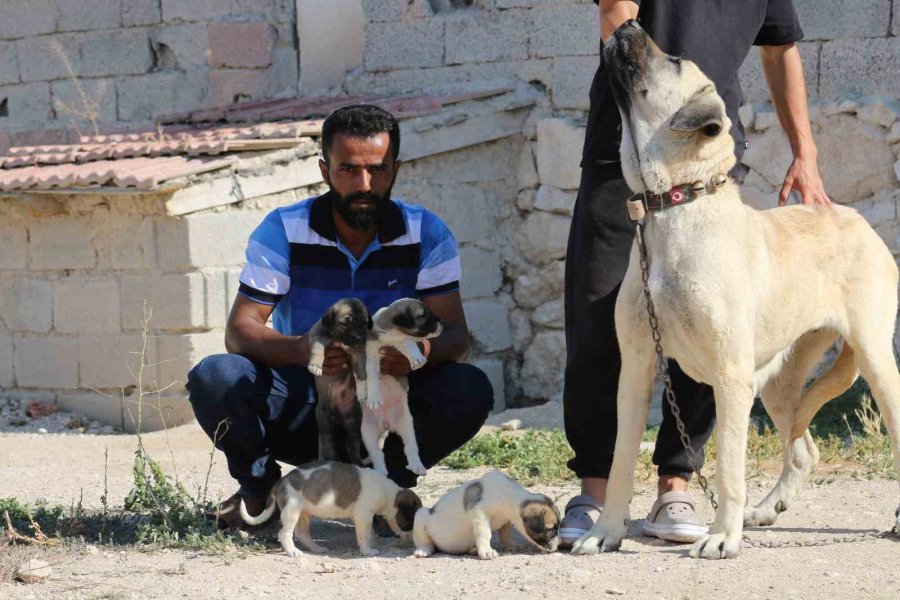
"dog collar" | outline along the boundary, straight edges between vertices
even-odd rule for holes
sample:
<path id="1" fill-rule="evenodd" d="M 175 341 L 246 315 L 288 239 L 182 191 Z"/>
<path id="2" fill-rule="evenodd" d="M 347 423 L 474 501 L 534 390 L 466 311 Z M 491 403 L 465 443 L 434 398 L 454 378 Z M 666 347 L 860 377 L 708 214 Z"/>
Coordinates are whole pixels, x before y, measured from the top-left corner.
<path id="1" fill-rule="evenodd" d="M 693 201 L 700 197 L 710 194 L 714 194 L 728 179 L 724 174 L 718 173 L 706 182 L 698 181 L 693 183 L 676 186 L 667 191 L 660 194 L 652 194 L 645 192 L 635 194 L 626 201 L 629 217 L 633 221 L 640 221 L 646 216 L 647 212 L 660 212 L 669 208 L 682 205 Z"/>

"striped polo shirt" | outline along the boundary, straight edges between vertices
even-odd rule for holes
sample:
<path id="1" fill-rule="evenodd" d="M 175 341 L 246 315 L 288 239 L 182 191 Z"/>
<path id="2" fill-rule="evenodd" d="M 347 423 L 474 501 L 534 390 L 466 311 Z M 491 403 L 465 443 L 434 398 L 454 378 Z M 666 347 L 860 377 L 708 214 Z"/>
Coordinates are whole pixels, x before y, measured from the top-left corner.
<path id="1" fill-rule="evenodd" d="M 250 237 L 246 252 L 246 264 L 241 274 L 239 293 L 256 302 L 274 306 L 272 319 L 275 330 L 286 335 L 300 335 L 308 332 L 330 306 L 340 299 L 350 297 L 359 298 L 372 313 L 400 298 L 420 298 L 459 290 L 460 262 L 456 240 L 442 220 L 424 208 L 398 200 L 390 200 L 383 209 L 377 235 L 358 260 L 337 238 L 332 215 L 331 192 L 271 211 Z"/>

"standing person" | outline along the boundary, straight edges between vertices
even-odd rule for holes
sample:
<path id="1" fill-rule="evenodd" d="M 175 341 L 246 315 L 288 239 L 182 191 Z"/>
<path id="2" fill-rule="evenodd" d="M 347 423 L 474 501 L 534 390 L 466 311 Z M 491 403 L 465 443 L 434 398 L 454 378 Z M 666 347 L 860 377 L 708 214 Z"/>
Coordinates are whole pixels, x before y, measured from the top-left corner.
<path id="1" fill-rule="evenodd" d="M 808 119 L 807 96 L 800 55 L 795 43 L 804 37 L 791 0 L 594 0 L 599 6 L 601 41 L 600 63 L 590 90 L 590 109 L 582 162 L 582 175 L 568 242 L 565 289 L 565 316 L 567 351 L 564 397 L 565 429 L 576 456 L 568 464 L 581 480 L 581 494 L 569 500 L 560 529 L 561 545 L 571 545 L 592 527 L 603 507 L 616 437 L 616 397 L 621 360 L 614 325 L 614 308 L 618 290 L 626 272 L 635 227 L 627 218 L 624 201 L 632 193 L 623 179 L 619 158 L 621 117 L 608 83 L 601 44 L 625 21 L 636 18 L 664 52 L 692 60 L 713 80 L 727 107 L 738 164 L 747 146 L 737 111 L 743 100 L 737 72 L 753 45 L 760 46 L 762 64 L 779 120 L 790 141 L 794 158 L 780 191 L 779 204 L 785 204 L 792 189 L 800 194 L 804 204 L 830 204 L 817 169 L 817 152 Z M 644 524 L 644 533 L 672 541 L 693 543 L 708 531 L 695 513 L 693 500 L 686 488 L 694 470 L 682 445 L 670 409 L 663 400 L 663 419 L 652 460 L 658 467 L 658 497 Z M 702 465 L 704 445 L 710 435 L 716 418 L 712 389 L 687 377 L 673 360 L 669 364 L 674 390 L 693 449 Z"/>

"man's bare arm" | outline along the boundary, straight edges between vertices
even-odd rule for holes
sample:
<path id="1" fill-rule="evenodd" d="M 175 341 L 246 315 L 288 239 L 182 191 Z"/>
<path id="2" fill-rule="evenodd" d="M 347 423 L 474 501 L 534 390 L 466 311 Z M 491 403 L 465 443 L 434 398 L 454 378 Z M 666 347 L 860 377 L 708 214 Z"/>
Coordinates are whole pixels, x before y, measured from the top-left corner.
<path id="1" fill-rule="evenodd" d="M 828 205 L 832 203 L 824 190 L 824 186 L 817 165 L 817 150 L 810 127 L 807 103 L 807 93 L 800 54 L 795 44 L 760 47 L 762 65 L 779 121 L 790 142 L 794 159 L 786 175 L 779 197 L 779 205 L 785 205 L 792 190 L 796 190 L 801 194 L 804 204 Z"/>
<path id="2" fill-rule="evenodd" d="M 630 0 L 600 0 L 599 5 L 601 40 L 605 43 L 613 32 L 627 20 L 637 18 L 638 10 L 639 6 Z"/>

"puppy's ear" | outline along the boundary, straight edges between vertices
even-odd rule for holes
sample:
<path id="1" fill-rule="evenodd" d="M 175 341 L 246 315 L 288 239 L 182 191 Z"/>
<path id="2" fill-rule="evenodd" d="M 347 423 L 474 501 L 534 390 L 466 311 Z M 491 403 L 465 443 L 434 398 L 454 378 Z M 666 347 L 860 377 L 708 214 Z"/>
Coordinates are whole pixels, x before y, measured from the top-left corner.
<path id="1" fill-rule="evenodd" d="M 699 93 L 686 104 L 680 108 L 672 118 L 670 125 L 670 130 L 693 133 L 698 131 L 707 137 L 715 137 L 722 131 L 724 122 L 724 107 L 722 102 L 715 93 L 714 87 Z"/>
<path id="2" fill-rule="evenodd" d="M 374 327 L 374 323 L 371 314 L 368 314 L 367 319 L 367 328 L 370 332 Z"/>
<path id="3" fill-rule="evenodd" d="M 330 332 L 333 331 L 335 325 L 336 319 L 337 310 L 335 306 L 332 306 L 324 313 L 321 319 L 322 324 L 326 331 Z"/>
<path id="4" fill-rule="evenodd" d="M 413 330 L 416 326 L 415 318 L 412 314 L 411 310 L 408 308 L 397 312 L 393 319 L 394 324 L 398 327 L 407 330 Z"/>
<path id="5" fill-rule="evenodd" d="M 397 494 L 395 499 L 396 515 L 397 524 L 402 531 L 410 531 L 413 529 L 416 512 L 422 507 L 422 503 L 419 497 L 412 490 L 406 489 L 401 489 Z"/>

